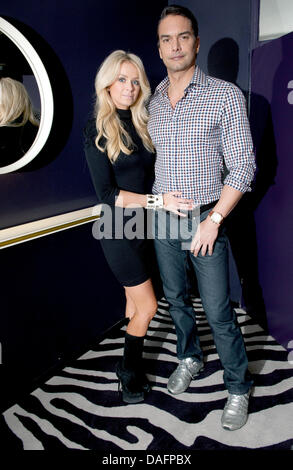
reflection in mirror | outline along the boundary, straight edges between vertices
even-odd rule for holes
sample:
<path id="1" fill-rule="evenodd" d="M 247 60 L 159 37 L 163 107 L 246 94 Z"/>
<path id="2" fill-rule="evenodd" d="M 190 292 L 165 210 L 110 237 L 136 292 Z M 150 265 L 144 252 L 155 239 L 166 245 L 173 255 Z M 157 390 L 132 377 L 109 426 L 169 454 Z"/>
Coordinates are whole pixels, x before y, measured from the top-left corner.
<path id="1" fill-rule="evenodd" d="M 37 52 L 23 34 L 5 19 L 0 16 L 0 150 L 0 174 L 9 173 L 17 170 L 27 165 L 37 156 L 44 146 L 48 138 L 53 120 L 53 96 L 51 86 L 47 72 Z"/>
<path id="2" fill-rule="evenodd" d="M 9 73 L 6 69 L 6 64 L 0 64 L 0 167 L 6 166 L 18 160 L 29 150 L 33 143 L 37 134 L 39 126 L 39 113 L 34 111 L 31 99 L 25 86 L 19 81 L 9 77 Z"/>

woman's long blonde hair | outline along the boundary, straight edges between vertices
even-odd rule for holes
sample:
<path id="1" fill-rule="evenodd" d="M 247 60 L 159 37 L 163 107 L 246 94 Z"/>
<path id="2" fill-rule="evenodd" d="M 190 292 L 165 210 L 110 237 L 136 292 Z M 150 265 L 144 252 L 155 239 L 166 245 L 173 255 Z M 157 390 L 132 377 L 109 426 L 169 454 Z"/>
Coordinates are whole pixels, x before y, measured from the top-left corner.
<path id="1" fill-rule="evenodd" d="M 98 134 L 95 142 L 98 149 L 104 152 L 106 151 L 109 158 L 114 163 L 120 152 L 130 155 L 133 150 L 133 143 L 131 137 L 124 128 L 116 111 L 116 108 L 108 91 L 108 87 L 112 85 L 119 75 L 120 69 L 123 62 L 129 62 L 137 68 L 139 76 L 140 90 L 137 100 L 130 108 L 132 115 L 132 120 L 137 132 L 141 138 L 146 149 L 154 153 L 154 148 L 147 130 L 148 113 L 145 106 L 151 92 L 149 83 L 141 59 L 137 56 L 131 53 L 127 53 L 122 50 L 116 50 L 107 57 L 99 68 L 95 79 L 96 101 L 95 106 L 96 126 Z M 104 137 L 105 141 L 101 146 L 101 137 Z"/>
<path id="2" fill-rule="evenodd" d="M 30 99 L 26 89 L 22 83 L 9 77 L 4 77 L 0 79 L 0 126 L 17 127 L 24 126 L 29 120 L 33 125 L 39 126 L 39 123 L 34 115 Z M 21 117 L 21 119 L 17 122 L 14 121 Z"/>

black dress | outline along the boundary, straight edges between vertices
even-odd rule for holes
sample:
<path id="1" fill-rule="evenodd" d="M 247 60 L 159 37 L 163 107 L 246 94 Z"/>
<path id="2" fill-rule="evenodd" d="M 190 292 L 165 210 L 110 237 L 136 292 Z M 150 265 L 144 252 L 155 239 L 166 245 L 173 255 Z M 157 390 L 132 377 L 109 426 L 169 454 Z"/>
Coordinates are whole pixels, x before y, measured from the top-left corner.
<path id="1" fill-rule="evenodd" d="M 0 127 L 0 167 L 5 167 L 3 166 L 9 165 L 20 159 L 29 149 L 32 145 L 34 141 L 38 131 L 38 127 L 34 125 L 28 120 L 24 126 L 14 127 L 4 126 Z"/>
<path id="2" fill-rule="evenodd" d="M 107 261 L 111 269 L 118 280 L 123 286 L 137 286 L 151 277 L 154 260 L 152 241 L 147 238 L 147 211 L 142 208 L 137 208 L 133 211 L 115 206 L 115 200 L 121 190 L 142 194 L 150 194 L 154 177 L 154 155 L 146 150 L 132 123 L 131 111 L 116 109 L 123 125 L 130 135 L 135 146 L 133 151 L 129 156 L 121 152 L 115 162 L 111 163 L 106 153 L 99 150 L 94 143 L 97 133 L 94 119 L 89 120 L 85 128 L 85 153 L 91 176 L 99 202 L 102 206 L 101 218 L 97 221 L 100 225 L 94 233 L 99 233 L 100 242 Z M 129 231 L 132 227 L 134 238 L 129 237 Z M 109 218 L 105 219 L 106 214 L 110 214 L 110 231 L 109 228 Z M 104 235 L 102 236 L 102 228 L 104 228 Z"/>

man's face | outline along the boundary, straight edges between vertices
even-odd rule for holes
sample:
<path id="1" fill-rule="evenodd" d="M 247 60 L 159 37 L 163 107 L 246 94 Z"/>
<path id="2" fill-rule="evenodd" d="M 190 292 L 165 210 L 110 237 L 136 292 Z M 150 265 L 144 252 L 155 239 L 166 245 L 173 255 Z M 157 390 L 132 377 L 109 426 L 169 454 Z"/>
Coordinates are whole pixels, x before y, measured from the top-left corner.
<path id="1" fill-rule="evenodd" d="M 168 71 L 173 72 L 185 71 L 195 64 L 196 58 L 199 48 L 199 38 L 195 38 L 191 22 L 188 18 L 178 15 L 169 15 L 161 21 L 158 28 L 159 44 L 159 53 Z"/>

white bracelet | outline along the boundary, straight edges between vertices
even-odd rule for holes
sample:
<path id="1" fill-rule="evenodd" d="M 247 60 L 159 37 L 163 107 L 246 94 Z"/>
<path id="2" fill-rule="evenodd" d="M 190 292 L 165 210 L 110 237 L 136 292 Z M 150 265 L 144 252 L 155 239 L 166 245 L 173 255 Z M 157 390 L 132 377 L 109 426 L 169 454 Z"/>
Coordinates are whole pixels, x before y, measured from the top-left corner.
<path id="1" fill-rule="evenodd" d="M 154 195 L 152 194 L 147 194 L 147 202 L 146 209 L 154 209 L 152 210 L 162 209 L 164 204 L 163 197 L 163 195 L 161 194 Z"/>

